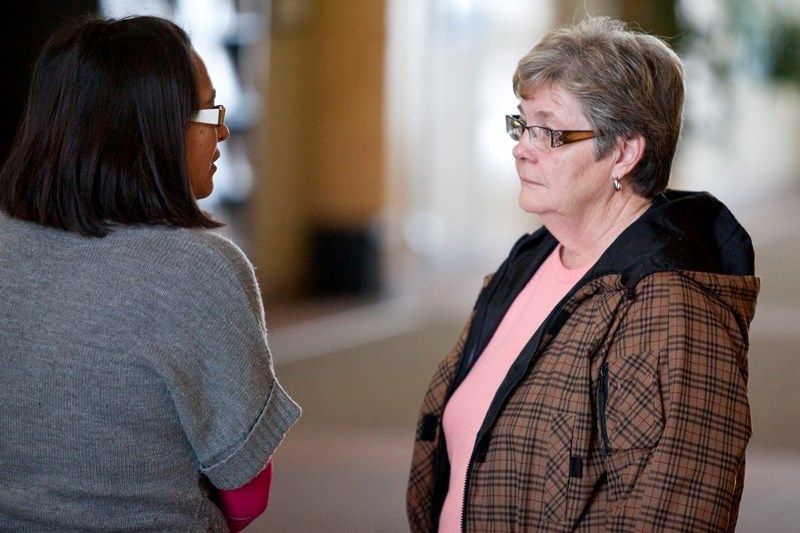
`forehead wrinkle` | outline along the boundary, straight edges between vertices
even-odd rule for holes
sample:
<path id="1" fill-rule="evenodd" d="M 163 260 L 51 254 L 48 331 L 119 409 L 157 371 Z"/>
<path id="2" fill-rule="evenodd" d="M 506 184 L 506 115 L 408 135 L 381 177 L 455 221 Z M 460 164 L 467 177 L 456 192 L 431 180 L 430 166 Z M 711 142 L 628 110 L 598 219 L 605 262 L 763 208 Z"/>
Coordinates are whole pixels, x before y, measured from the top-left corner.
<path id="1" fill-rule="evenodd" d="M 545 111 L 541 110 L 534 112 L 532 117 L 527 116 L 523 111 L 521 105 L 517 105 L 520 116 L 527 118 L 529 120 L 533 118 L 539 123 L 544 123 L 555 117 L 555 114 L 549 111 Z"/>
<path id="2" fill-rule="evenodd" d="M 574 124 L 582 121 L 583 114 L 581 109 L 574 110 L 570 106 L 570 94 L 556 85 L 540 86 L 535 90 L 528 92 L 518 105 L 521 116 L 523 105 L 531 111 L 527 116 L 529 124 L 534 122 L 540 125 L 557 129 L 562 128 L 566 129 L 584 129 L 586 128 L 575 128 Z M 571 128 L 567 125 L 574 125 Z"/>

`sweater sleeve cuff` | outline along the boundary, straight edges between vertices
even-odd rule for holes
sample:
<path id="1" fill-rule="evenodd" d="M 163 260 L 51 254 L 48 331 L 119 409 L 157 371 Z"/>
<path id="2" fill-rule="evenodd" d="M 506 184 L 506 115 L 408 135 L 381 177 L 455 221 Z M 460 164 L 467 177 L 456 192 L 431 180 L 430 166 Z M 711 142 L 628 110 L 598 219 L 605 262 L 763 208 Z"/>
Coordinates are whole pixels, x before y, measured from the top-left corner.
<path id="1" fill-rule="evenodd" d="M 241 445 L 224 459 L 214 464 L 201 468 L 201 472 L 206 475 L 215 487 L 226 490 L 240 487 L 252 479 L 263 467 L 266 462 L 274 453 L 288 430 L 297 420 L 302 412 L 300 408 L 288 395 L 275 379 L 265 406 L 253 427 Z"/>

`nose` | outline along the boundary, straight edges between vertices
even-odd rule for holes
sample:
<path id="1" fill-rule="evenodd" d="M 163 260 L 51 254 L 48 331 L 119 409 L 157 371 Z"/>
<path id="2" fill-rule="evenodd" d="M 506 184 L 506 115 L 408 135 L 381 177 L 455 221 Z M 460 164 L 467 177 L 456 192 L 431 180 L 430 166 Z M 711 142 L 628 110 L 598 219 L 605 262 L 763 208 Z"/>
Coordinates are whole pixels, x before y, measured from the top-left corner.
<path id="1" fill-rule="evenodd" d="M 223 123 L 222 125 L 217 127 L 218 138 L 218 142 L 222 142 L 228 139 L 230 135 L 230 133 L 229 129 L 226 124 Z"/>
<path id="2" fill-rule="evenodd" d="M 536 157 L 537 153 L 532 143 L 528 137 L 528 135 L 522 135 L 513 147 L 512 152 L 513 157 L 517 160 L 524 159 L 533 159 Z"/>

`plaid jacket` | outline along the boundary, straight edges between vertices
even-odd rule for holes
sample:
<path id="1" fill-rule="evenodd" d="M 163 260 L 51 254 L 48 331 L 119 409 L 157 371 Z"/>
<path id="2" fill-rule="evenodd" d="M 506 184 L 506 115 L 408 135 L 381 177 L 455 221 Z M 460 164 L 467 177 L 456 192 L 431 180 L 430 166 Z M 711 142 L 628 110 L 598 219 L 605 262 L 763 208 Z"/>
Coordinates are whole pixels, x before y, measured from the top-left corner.
<path id="1" fill-rule="evenodd" d="M 747 389 L 748 328 L 755 311 L 759 282 L 753 275 L 753 249 L 748 235 L 724 206 L 708 194 L 669 192 L 657 198 L 648 212 L 625 231 L 544 322 L 517 359 L 494 399 L 476 440 L 465 489 L 464 531 L 734 531 L 743 486 L 745 448 L 751 434 Z M 449 468 L 440 420 L 447 400 L 475 362 L 517 294 L 557 243 L 544 228 L 520 240 L 496 274 L 487 280 L 470 320 L 452 351 L 438 367 L 421 409 L 407 494 L 407 510 L 411 531 L 435 532 L 448 484 Z"/>

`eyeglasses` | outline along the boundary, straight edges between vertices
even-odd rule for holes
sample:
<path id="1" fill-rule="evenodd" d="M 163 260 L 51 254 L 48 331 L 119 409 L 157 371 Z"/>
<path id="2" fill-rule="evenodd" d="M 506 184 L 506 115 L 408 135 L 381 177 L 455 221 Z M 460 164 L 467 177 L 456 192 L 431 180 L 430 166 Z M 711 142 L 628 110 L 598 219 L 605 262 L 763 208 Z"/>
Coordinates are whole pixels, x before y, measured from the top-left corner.
<path id="1" fill-rule="evenodd" d="M 225 111 L 225 107 L 221 104 L 211 108 L 198 110 L 190 119 L 191 122 L 206 124 L 217 126 L 222 126 L 224 123 Z"/>
<path id="2" fill-rule="evenodd" d="M 555 130 L 540 126 L 528 125 L 520 119 L 520 115 L 506 115 L 506 129 L 508 134 L 514 141 L 519 141 L 522 135 L 524 130 L 528 130 L 530 139 L 534 146 L 540 149 L 554 148 L 571 143 L 596 137 L 595 131 L 589 130 Z"/>

